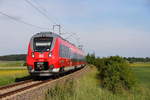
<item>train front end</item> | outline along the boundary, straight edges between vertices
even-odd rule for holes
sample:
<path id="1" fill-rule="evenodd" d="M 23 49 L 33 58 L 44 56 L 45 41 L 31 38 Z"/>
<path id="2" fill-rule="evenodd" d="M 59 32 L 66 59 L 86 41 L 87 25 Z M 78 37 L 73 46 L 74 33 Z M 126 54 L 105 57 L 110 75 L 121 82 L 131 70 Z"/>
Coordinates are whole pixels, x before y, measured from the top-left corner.
<path id="1" fill-rule="evenodd" d="M 28 48 L 28 52 L 26 61 L 27 63 L 28 70 L 32 77 L 33 76 L 48 76 L 52 75 L 52 71 L 53 73 L 56 69 L 55 70 L 56 63 L 57 58 L 55 54 L 55 50 L 54 50 L 56 46 L 55 45 L 55 37 L 52 36 L 52 33 L 39 33 L 35 35 L 31 38 Z"/>

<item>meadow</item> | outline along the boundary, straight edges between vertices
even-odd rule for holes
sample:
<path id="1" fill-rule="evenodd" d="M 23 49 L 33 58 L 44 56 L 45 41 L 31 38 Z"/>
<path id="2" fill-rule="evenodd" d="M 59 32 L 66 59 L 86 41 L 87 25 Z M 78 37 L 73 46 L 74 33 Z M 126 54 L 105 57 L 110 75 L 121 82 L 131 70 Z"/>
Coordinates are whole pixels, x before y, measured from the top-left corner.
<path id="1" fill-rule="evenodd" d="M 20 79 L 24 77 L 28 76 L 28 73 L 26 69 L 12 69 L 14 70 L 11 69 L 9 70 L 0 70 L 0 86 L 7 85 L 7 84 L 11 84 L 17 81 L 17 79 L 19 79 L 20 77 Z"/>
<path id="2" fill-rule="evenodd" d="M 137 86 L 130 91 L 124 91 L 123 94 L 114 94 L 111 92 L 101 87 L 100 82 L 97 77 L 98 72 L 96 68 L 94 67 L 91 68 L 91 72 L 88 73 L 84 76 L 78 80 L 72 80 L 74 81 L 69 83 L 71 84 L 66 83 L 64 86 L 57 86 L 54 88 L 48 91 L 46 95 L 46 100 L 83 100 L 150 100 L 150 81 L 149 74 L 150 70 L 150 66 L 146 65 L 149 63 L 143 63 L 142 66 L 136 66 L 132 67 L 132 69 L 136 76 L 138 81 Z"/>
<path id="3" fill-rule="evenodd" d="M 136 76 L 139 83 L 140 84 L 144 87 L 150 89 L 150 74 L 149 76 L 150 72 L 150 63 L 135 63 L 130 65 L 132 69 L 134 72 L 134 73 Z"/>
<path id="4" fill-rule="evenodd" d="M 135 63 L 131 63 L 130 66 L 133 67 L 150 67 L 150 62 L 137 62 Z"/>
<path id="5" fill-rule="evenodd" d="M 24 62 L 22 61 L 0 61 L 0 86 L 7 85 L 7 84 L 11 84 L 17 81 L 17 79 L 20 79 L 28 76 L 29 75 L 27 69 L 27 68 L 22 66 Z"/>
<path id="6" fill-rule="evenodd" d="M 18 67 L 24 66 L 22 65 L 26 62 L 24 61 L 0 61 L 0 67 L 15 67 L 20 66 Z"/>

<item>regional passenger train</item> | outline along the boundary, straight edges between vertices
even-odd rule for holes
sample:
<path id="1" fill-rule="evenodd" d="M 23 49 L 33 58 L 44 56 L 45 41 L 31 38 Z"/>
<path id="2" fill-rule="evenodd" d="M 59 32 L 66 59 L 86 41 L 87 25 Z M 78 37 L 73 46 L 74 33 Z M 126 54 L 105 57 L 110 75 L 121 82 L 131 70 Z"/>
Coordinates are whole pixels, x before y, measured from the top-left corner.
<path id="1" fill-rule="evenodd" d="M 27 58 L 26 60 L 29 73 L 33 76 L 48 76 L 62 72 L 68 71 L 71 70 L 85 66 L 86 62 L 85 61 L 85 56 L 83 51 L 75 46 L 75 45 L 62 38 L 62 37 L 54 33 L 50 32 L 41 32 L 32 36 L 32 37 L 28 46 L 28 51 Z"/>

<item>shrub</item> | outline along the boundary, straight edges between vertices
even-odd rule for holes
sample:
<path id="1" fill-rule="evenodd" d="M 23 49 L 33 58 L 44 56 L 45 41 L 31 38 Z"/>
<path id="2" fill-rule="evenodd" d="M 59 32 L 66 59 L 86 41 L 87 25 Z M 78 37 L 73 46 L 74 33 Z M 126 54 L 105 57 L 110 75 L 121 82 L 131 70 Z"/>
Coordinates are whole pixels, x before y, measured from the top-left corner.
<path id="1" fill-rule="evenodd" d="M 102 87 L 106 88 L 106 89 L 110 90 L 114 93 L 119 92 L 124 89 L 125 90 L 129 90 L 133 87 L 134 87 L 136 80 L 135 82 L 135 77 L 134 77 L 132 72 L 126 60 L 121 57 L 117 56 L 111 56 L 113 57 L 104 58 L 100 59 L 100 58 L 96 60 L 95 66 L 96 65 L 99 71 L 99 77 L 101 81 Z"/>
<path id="2" fill-rule="evenodd" d="M 87 54 L 86 58 L 86 62 L 89 64 L 91 64 L 95 65 L 95 63 L 96 59 L 95 54 Z"/>

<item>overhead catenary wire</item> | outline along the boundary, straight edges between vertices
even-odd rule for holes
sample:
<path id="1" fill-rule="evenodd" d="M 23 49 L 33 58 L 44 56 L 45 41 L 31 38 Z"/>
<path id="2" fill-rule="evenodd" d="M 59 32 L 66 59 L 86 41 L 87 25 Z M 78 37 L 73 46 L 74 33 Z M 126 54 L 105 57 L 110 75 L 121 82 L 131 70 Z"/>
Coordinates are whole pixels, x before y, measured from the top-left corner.
<path id="1" fill-rule="evenodd" d="M 19 19 L 17 19 L 17 18 L 6 13 L 2 11 L 0 11 L 0 14 L 7 17 L 8 18 L 15 21 L 26 25 L 40 29 L 44 29 L 49 30 L 50 28 L 44 27 L 38 26 L 40 25 L 35 25 L 31 23 L 29 23 L 23 20 Z M 49 20 L 52 22 L 54 23 L 52 24 L 58 25 L 60 24 L 58 24 L 54 21 L 51 19 L 50 18 L 50 17 L 42 11 L 46 10 L 45 11 L 47 10 L 45 9 L 41 6 L 39 7 L 41 8 L 39 8 L 33 4 L 32 4 L 31 0 L 24 0 L 29 4 L 35 9 Z M 80 40 L 80 39 L 74 36 L 74 35 L 78 35 L 76 34 L 72 33 L 74 34 L 70 33 L 61 33 L 61 35 L 68 34 L 72 34 L 65 39 L 67 39 L 71 38 L 71 37 L 75 39 L 76 41 L 77 39 L 78 45 Z M 62 29 L 62 26 L 61 27 Z"/>
<path id="2" fill-rule="evenodd" d="M 53 17 L 53 18 L 49 17 L 48 14 L 49 12 L 47 11 L 47 9 L 45 9 L 45 7 L 42 6 L 41 4 L 39 4 L 36 0 L 32 0 L 32 2 L 31 2 L 31 0 L 30 1 L 28 0 L 25 1 L 29 3 L 30 2 L 30 4 L 32 7 L 34 6 L 33 3 L 36 4 L 38 7 L 37 7 L 36 8 L 34 7 L 34 9 L 36 9 L 39 12 L 40 9 L 40 14 L 42 10 L 42 14 L 44 13 L 44 15 L 46 15 L 46 16 L 50 21 L 53 21 L 54 25 L 58 26 L 59 25 L 61 26 L 61 31 L 62 29 L 64 30 L 64 26 L 63 23 L 57 17 Z M 60 33 L 60 35 L 65 35 L 63 33 Z M 34 2 L 32 3 L 32 2 Z M 32 4 L 32 5 L 31 4 Z M 54 31 L 54 30 L 53 30 Z M 60 31 L 59 31 L 60 32 Z"/>
<path id="3" fill-rule="evenodd" d="M 29 0 L 24 0 L 24 1 L 34 8 L 36 10 L 41 14 L 47 19 L 53 23 L 53 24 L 57 24 L 55 21 L 50 18 L 50 17 L 37 7 Z"/>
<path id="4" fill-rule="evenodd" d="M 69 36 L 64 39 L 68 39 L 72 37 L 78 41 L 79 43 L 80 38 L 79 38 L 77 33 L 63 33 L 66 34 L 71 34 Z M 76 35 L 76 36 L 75 37 L 75 35 Z"/>
<path id="5" fill-rule="evenodd" d="M 48 14 L 49 13 L 46 8 L 45 10 L 45 7 L 44 7 L 35 0 L 32 0 L 32 2 L 34 2 L 38 7 L 38 8 L 44 12 L 45 12 L 45 15 L 46 13 L 49 18 Z M 61 24 L 61 28 L 63 24 L 61 22 L 57 17 L 53 17 L 53 19 L 51 16 L 51 21 L 52 19 L 56 22 L 55 23 Z"/>
<path id="6" fill-rule="evenodd" d="M 37 4 L 36 5 L 40 6 L 38 7 L 36 6 L 32 3 L 33 1 L 31 3 L 31 0 L 25 0 L 25 2 L 29 4 L 31 6 L 41 14 L 47 19 L 53 23 L 54 25 L 52 26 L 57 25 L 58 27 L 58 25 L 62 28 L 64 28 L 61 23 L 61 26 L 60 23 L 56 23 L 59 22 L 58 19 L 55 18 L 55 21 L 46 14 L 47 13 L 48 13 L 46 9 L 42 6 L 40 5 L 36 2 L 35 1 L 33 2 Z M 67 37 L 68 40 L 71 36 L 72 37 L 76 40 L 77 40 L 78 44 L 80 40 L 81 39 L 74 36 L 71 34 L 71 35 Z M 65 35 L 62 33 L 59 34 L 61 35 Z M 76 35 L 78 34 L 73 34 Z M 60 32 L 60 28 L 59 31 Z M 56 20 L 57 20 L 57 21 L 56 22 Z M 54 32 L 54 29 L 53 30 Z"/>
<path id="7" fill-rule="evenodd" d="M 66 34 L 71 34 L 65 38 L 63 38 L 67 40 L 72 38 L 75 39 L 78 45 L 81 45 L 80 38 L 78 36 L 77 38 L 78 34 L 76 33 L 63 33 Z M 76 36 L 75 36 L 75 35 L 76 35 Z"/>
<path id="8" fill-rule="evenodd" d="M 72 34 L 67 37 L 64 39 L 69 39 L 70 37 L 74 37 L 72 36 L 77 34 L 74 33 L 69 33 Z"/>
<path id="9" fill-rule="evenodd" d="M 42 27 L 35 25 L 32 24 L 24 21 L 22 20 L 17 19 L 14 17 L 5 13 L 1 11 L 0 10 L 0 14 L 7 17 L 12 20 L 19 22 L 23 24 L 37 28 L 43 29 L 47 29 L 49 28 Z"/>

